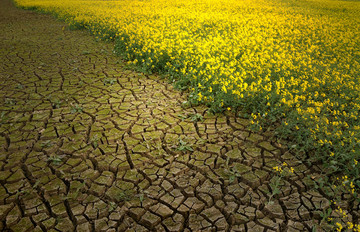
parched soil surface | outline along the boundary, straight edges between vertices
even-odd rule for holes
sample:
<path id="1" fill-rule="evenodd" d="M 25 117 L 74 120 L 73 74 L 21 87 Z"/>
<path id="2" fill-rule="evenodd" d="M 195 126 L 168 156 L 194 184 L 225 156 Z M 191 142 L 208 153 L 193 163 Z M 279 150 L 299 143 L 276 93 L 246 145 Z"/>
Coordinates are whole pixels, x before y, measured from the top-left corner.
<path id="1" fill-rule="evenodd" d="M 320 212 L 329 205 L 323 195 L 306 187 L 306 176 L 313 172 L 313 168 L 307 166 L 265 135 L 253 133 L 246 129 L 249 121 L 237 118 L 229 114 L 219 116 L 209 115 L 204 107 L 181 108 L 186 98 L 165 81 L 154 75 L 147 75 L 125 69 L 119 58 L 113 55 L 110 43 L 97 42 L 84 31 L 70 31 L 61 23 L 48 16 L 17 9 L 7 0 L 0 0 L 0 7 L 0 136 L 0 231 L 308 231 L 321 219 Z M 280 192 L 270 199 L 274 189 L 270 185 L 274 172 L 273 167 L 284 162 L 295 169 L 295 173 L 283 179 L 280 184 Z"/>

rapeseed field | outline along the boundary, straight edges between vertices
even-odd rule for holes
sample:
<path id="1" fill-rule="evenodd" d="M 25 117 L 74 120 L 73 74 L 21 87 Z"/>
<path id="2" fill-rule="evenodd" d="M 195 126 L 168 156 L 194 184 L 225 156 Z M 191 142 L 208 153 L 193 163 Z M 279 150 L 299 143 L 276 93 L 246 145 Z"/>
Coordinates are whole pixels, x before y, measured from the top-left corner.
<path id="1" fill-rule="evenodd" d="M 119 1 L 99 0 L 86 0 L 82 1 L 68 0 L 14 0 L 19 7 L 35 9 L 52 14 L 64 20 L 73 28 L 87 28 L 97 39 L 114 40 L 116 44 L 114 51 L 127 59 L 129 63 L 150 72 L 165 73 L 179 88 L 190 90 L 190 103 L 195 104 L 201 103 L 209 106 L 212 111 L 232 111 L 242 117 L 250 117 L 253 130 L 266 131 L 271 127 L 279 138 L 290 139 L 293 143 L 290 148 L 308 155 L 308 161 L 321 161 L 329 175 L 339 178 L 329 179 L 359 200 L 360 178 L 360 68 L 360 1 L 319 0 L 123 0 Z"/>

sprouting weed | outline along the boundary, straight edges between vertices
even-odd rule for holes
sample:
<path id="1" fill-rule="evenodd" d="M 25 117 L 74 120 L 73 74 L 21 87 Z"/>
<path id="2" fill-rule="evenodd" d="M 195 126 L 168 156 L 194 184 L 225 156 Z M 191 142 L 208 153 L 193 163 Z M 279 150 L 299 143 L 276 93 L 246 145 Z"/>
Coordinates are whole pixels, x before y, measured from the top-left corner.
<path id="1" fill-rule="evenodd" d="M 192 122 L 203 121 L 203 116 L 197 113 L 195 114 L 186 114 L 188 115 L 179 114 L 177 115 L 183 122 L 184 120 L 189 118 Z"/>
<path id="2" fill-rule="evenodd" d="M 229 183 L 233 183 L 237 177 L 240 177 L 241 175 L 238 171 L 236 166 L 234 167 L 230 167 L 229 164 L 230 159 L 228 157 L 225 164 L 225 170 L 224 170 L 226 174 L 227 174 L 229 179 Z"/>
<path id="3" fill-rule="evenodd" d="M 55 109 L 59 109 L 61 107 L 62 101 L 57 99 L 53 101 L 52 104 L 52 108 Z"/>
<path id="4" fill-rule="evenodd" d="M 99 144 L 98 145 L 99 140 L 98 135 L 94 135 L 91 139 L 91 141 L 90 141 L 92 146 L 95 148 L 97 148 Z"/>
<path id="5" fill-rule="evenodd" d="M 52 156 L 48 158 L 48 161 L 55 165 L 60 165 L 62 162 L 62 158 L 60 156 L 54 155 L 56 156 Z"/>
<path id="6" fill-rule="evenodd" d="M 133 192 L 130 190 L 123 190 L 125 191 L 120 191 L 116 198 L 117 198 L 117 200 L 125 202 L 131 200 L 133 197 Z"/>
<path id="7" fill-rule="evenodd" d="M 113 202 L 109 202 L 109 211 L 111 212 L 115 210 L 117 206 L 117 204 Z"/>
<path id="8" fill-rule="evenodd" d="M 280 193 L 281 191 L 280 189 L 282 178 L 281 176 L 276 176 L 272 178 L 270 183 L 269 184 L 270 188 L 271 186 L 271 192 L 268 194 L 270 194 L 268 202 L 268 204 L 273 204 L 273 200 L 272 202 L 273 197 Z"/>
<path id="9" fill-rule="evenodd" d="M 52 146 L 53 146 L 53 142 L 51 140 L 47 140 L 43 142 L 42 141 L 41 147 L 44 148 L 48 148 Z"/>
<path id="10" fill-rule="evenodd" d="M 4 111 L 2 111 L 0 115 L 0 125 L 6 123 L 8 121 L 9 117 L 6 116 L 6 112 Z"/>
<path id="11" fill-rule="evenodd" d="M 105 86 L 108 85 L 114 85 L 116 81 L 115 79 L 109 78 L 105 78 L 103 81 L 103 83 Z"/>
<path id="12" fill-rule="evenodd" d="M 186 153 L 190 151 L 191 153 L 193 150 L 193 148 L 188 143 L 184 141 L 180 138 L 179 137 L 179 142 L 177 146 L 176 150 L 180 151 L 184 153 Z"/>
<path id="13" fill-rule="evenodd" d="M 24 89 L 26 87 L 20 83 L 15 87 L 18 89 Z"/>
<path id="14" fill-rule="evenodd" d="M 16 101 L 14 99 L 10 98 L 5 98 L 5 102 L 3 102 L 7 105 L 15 105 L 16 103 Z"/>
<path id="15" fill-rule="evenodd" d="M 143 192 L 142 192 L 137 195 L 139 198 L 139 200 L 142 207 L 143 202 L 145 198 L 145 196 Z"/>
<path id="16" fill-rule="evenodd" d="M 182 114 L 179 114 L 177 115 L 178 117 L 179 118 L 183 121 L 188 118 L 187 116 Z"/>
<path id="17" fill-rule="evenodd" d="M 199 121 L 203 121 L 203 116 L 197 113 L 195 114 L 189 114 L 189 117 L 191 121 L 195 122 Z"/>
<path id="18" fill-rule="evenodd" d="M 72 105 L 70 112 L 73 113 L 80 113 L 84 110 L 83 109 L 80 105 L 76 104 L 74 105 Z"/>

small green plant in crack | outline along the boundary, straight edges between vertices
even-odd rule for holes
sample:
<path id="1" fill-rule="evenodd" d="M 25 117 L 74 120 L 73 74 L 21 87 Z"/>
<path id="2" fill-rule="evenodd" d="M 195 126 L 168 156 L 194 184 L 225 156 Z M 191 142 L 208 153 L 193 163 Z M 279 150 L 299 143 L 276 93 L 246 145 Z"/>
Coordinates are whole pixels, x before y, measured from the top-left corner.
<path id="1" fill-rule="evenodd" d="M 142 193 L 138 194 L 138 195 L 140 202 L 141 206 L 144 200 L 144 193 Z"/>
<path id="2" fill-rule="evenodd" d="M 101 48 L 100 53 L 108 55 L 109 53 L 107 50 L 103 49 L 102 50 Z"/>
<path id="3" fill-rule="evenodd" d="M 4 110 L 2 113 L 1 111 L 0 118 L 0 125 L 6 123 L 7 122 L 9 118 L 6 116 L 6 112 Z"/>
<path id="4" fill-rule="evenodd" d="M 105 78 L 103 81 L 103 83 L 105 86 L 110 85 L 114 85 L 116 81 L 115 79 L 109 78 Z"/>
<path id="5" fill-rule="evenodd" d="M 184 120 L 189 118 L 192 122 L 203 121 L 203 116 L 197 113 L 195 114 L 186 114 L 188 115 L 178 114 L 177 117 L 180 118 L 183 122 Z"/>
<path id="6" fill-rule="evenodd" d="M 59 109 L 61 107 L 62 101 L 57 99 L 53 101 L 55 102 L 52 103 L 52 108 L 55 109 Z"/>
<path id="7" fill-rule="evenodd" d="M 188 118 L 188 116 L 181 114 L 176 115 L 179 117 L 177 118 L 179 118 L 183 121 Z"/>
<path id="8" fill-rule="evenodd" d="M 140 206 L 143 207 L 143 203 L 145 198 L 145 194 L 142 189 L 141 191 L 140 189 L 140 193 L 136 194 L 135 196 L 139 199 L 140 203 Z"/>
<path id="9" fill-rule="evenodd" d="M 86 50 L 82 51 L 83 56 L 84 55 L 88 55 L 92 53 L 91 52 L 87 50 Z"/>
<path id="10" fill-rule="evenodd" d="M 40 62 L 39 66 L 43 67 L 47 67 L 48 65 L 46 63 Z"/>
<path id="11" fill-rule="evenodd" d="M 122 191 L 118 194 L 116 198 L 118 198 L 116 199 L 123 202 L 130 201 L 132 199 L 133 193 L 131 190 L 125 190 L 123 191 Z"/>
<path id="12" fill-rule="evenodd" d="M 74 197 L 72 198 L 77 199 L 80 193 L 81 191 L 82 193 L 82 189 L 87 185 L 85 184 L 87 183 L 83 182 L 76 188 L 74 195 Z"/>
<path id="13" fill-rule="evenodd" d="M 99 140 L 98 135 L 94 135 L 91 139 L 90 143 L 91 143 L 92 146 L 96 149 L 97 148 L 99 144 L 98 145 Z"/>
<path id="14" fill-rule="evenodd" d="M 18 200 L 19 198 L 27 196 L 31 193 L 30 190 L 26 189 L 20 189 L 22 190 L 18 190 L 15 195 Z"/>
<path id="15" fill-rule="evenodd" d="M 55 225 L 62 223 L 64 220 L 64 219 L 57 216 L 55 218 Z"/>
<path id="16" fill-rule="evenodd" d="M 56 156 L 52 156 L 48 158 L 48 162 L 50 162 L 55 165 L 56 165 L 56 166 L 61 164 L 62 162 L 62 158 L 60 156 L 54 155 Z"/>
<path id="17" fill-rule="evenodd" d="M 26 87 L 20 83 L 15 87 L 18 89 L 24 89 Z"/>
<path id="18" fill-rule="evenodd" d="M 39 181 L 38 179 L 32 187 L 34 190 L 38 187 L 41 182 L 40 179 Z"/>
<path id="19" fill-rule="evenodd" d="M 227 158 L 225 165 L 225 173 L 228 177 L 229 181 L 229 183 L 233 183 L 234 182 L 236 178 L 241 176 L 238 170 L 237 171 L 237 167 L 230 167 L 229 164 L 229 158 Z"/>
<path id="20" fill-rule="evenodd" d="M 5 98 L 5 103 L 4 101 L 5 105 L 15 105 L 15 103 L 16 103 L 14 99 L 10 98 Z"/>
<path id="21" fill-rule="evenodd" d="M 203 145 L 209 142 L 207 139 L 199 138 L 197 142 L 198 145 Z"/>
<path id="22" fill-rule="evenodd" d="M 203 121 L 203 116 L 197 113 L 195 114 L 190 114 L 188 115 L 191 121 L 195 122 L 202 121 Z"/>
<path id="23" fill-rule="evenodd" d="M 117 206 L 118 205 L 114 202 L 109 202 L 109 211 L 111 212 L 115 210 Z"/>
<path id="24" fill-rule="evenodd" d="M 53 146 L 53 142 L 51 140 L 47 140 L 41 143 L 41 145 L 42 148 L 48 148 L 52 146 Z"/>
<path id="25" fill-rule="evenodd" d="M 83 108 L 77 104 L 73 105 L 72 106 L 70 112 L 73 113 L 79 113 L 83 112 Z"/>
<path id="26" fill-rule="evenodd" d="M 270 186 L 272 191 L 268 193 L 271 195 L 269 197 L 268 204 L 270 204 L 270 205 L 274 203 L 272 200 L 274 196 L 275 196 L 281 192 L 280 190 L 281 182 L 282 178 L 279 176 L 275 176 L 271 181 L 269 185 Z"/>
<path id="27" fill-rule="evenodd" d="M 148 106 L 152 105 L 152 101 L 151 100 L 147 100 L 149 101 L 146 101 L 145 105 L 146 103 L 146 106 Z M 148 120 L 148 119 L 147 118 L 147 120 Z"/>
<path id="28" fill-rule="evenodd" d="M 188 143 L 184 141 L 180 138 L 179 137 L 179 142 L 177 148 L 175 149 L 184 153 L 188 152 L 188 151 L 192 152 L 193 150 L 193 148 Z"/>

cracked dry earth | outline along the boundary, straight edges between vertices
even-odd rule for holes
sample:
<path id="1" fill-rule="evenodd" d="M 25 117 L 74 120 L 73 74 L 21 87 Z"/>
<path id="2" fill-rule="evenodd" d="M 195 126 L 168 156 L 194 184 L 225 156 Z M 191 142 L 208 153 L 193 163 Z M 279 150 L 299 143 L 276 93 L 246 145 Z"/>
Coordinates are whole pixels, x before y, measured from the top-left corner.
<path id="1" fill-rule="evenodd" d="M 85 32 L 64 30 L 64 24 L 48 16 L 17 9 L 8 0 L 0 0 L 0 57 L 1 96 L 0 147 L 0 231 L 306 231 L 319 222 L 321 209 L 328 207 L 327 200 L 319 193 L 307 188 L 304 177 L 313 171 L 299 160 L 264 135 L 252 133 L 246 129 L 248 121 L 229 115 L 209 115 L 204 107 L 181 108 L 181 104 L 186 98 L 165 81 L 154 75 L 146 75 L 125 69 L 123 63 L 113 55 L 110 43 L 97 42 Z M 270 183 L 274 175 L 272 167 L 284 162 L 295 168 L 295 174 L 282 180 L 279 194 L 275 196 L 273 204 L 268 204 L 272 191 Z"/>

